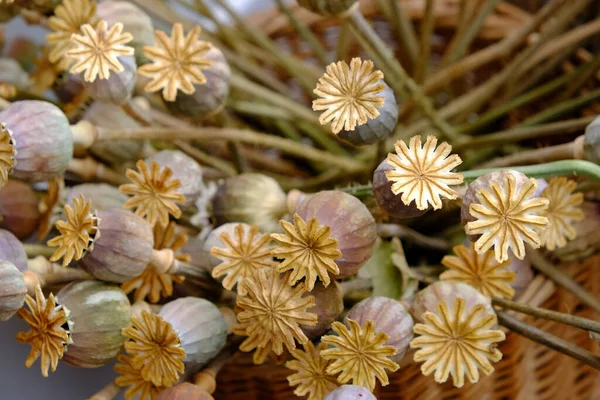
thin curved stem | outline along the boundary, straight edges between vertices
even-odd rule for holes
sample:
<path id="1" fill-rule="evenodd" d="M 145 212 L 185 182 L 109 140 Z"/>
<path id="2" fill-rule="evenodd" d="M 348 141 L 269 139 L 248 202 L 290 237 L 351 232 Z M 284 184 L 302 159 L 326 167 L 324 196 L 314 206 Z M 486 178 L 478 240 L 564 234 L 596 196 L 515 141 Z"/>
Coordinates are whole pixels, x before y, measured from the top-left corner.
<path id="1" fill-rule="evenodd" d="M 582 175 L 600 181 L 600 166 L 592 162 L 581 160 L 563 160 L 553 162 L 528 166 L 513 166 L 508 168 L 522 173 L 529 177 L 542 178 L 556 176 L 575 175 Z M 485 169 L 480 169 L 461 172 L 465 181 L 470 182 L 485 174 L 497 171 L 504 168 L 489 168 Z"/>
<path id="2" fill-rule="evenodd" d="M 301 144 L 288 139 L 249 130 L 224 128 L 205 127 L 191 128 L 176 128 L 154 127 L 113 130 L 97 127 L 98 133 L 96 141 L 105 141 L 126 138 L 132 140 L 148 139 L 153 140 L 204 140 L 208 141 L 217 139 L 237 141 L 267 147 L 275 148 L 294 156 L 338 167 L 348 172 L 358 172 L 363 170 L 363 164 L 350 158 L 336 155 L 316 149 L 308 145 Z"/>

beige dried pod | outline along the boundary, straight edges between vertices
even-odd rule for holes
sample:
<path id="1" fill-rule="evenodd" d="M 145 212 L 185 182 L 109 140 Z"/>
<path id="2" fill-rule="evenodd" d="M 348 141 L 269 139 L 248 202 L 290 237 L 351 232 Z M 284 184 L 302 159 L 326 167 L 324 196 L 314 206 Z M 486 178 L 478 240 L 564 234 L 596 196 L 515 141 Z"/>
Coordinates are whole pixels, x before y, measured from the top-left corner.
<path id="1" fill-rule="evenodd" d="M 275 179 L 261 174 L 253 173 L 244 173 L 239 175 L 227 178 L 219 187 L 211 202 L 213 215 L 219 225 L 228 222 L 242 222 L 250 224 L 256 224 L 264 232 L 277 232 L 281 230 L 279 222 L 288 212 L 285 194 Z"/>
<path id="2" fill-rule="evenodd" d="M 23 307 L 24 301 L 27 293 L 27 289 L 23 275 L 15 265 L 8 261 L 0 260 L 0 321 L 8 321 L 17 311 Z"/>
<path id="3" fill-rule="evenodd" d="M 184 209 L 195 203 L 204 187 L 202 179 L 202 169 L 198 163 L 181 151 L 175 150 L 163 150 L 153 155 L 145 160 L 147 164 L 155 162 L 162 168 L 168 167 L 173 173 L 171 179 L 178 179 L 181 185 L 176 191 L 185 196 L 185 203 L 179 204 L 180 208 Z"/>
<path id="4" fill-rule="evenodd" d="M 115 187 L 111 185 L 103 183 L 85 183 L 69 187 L 66 191 L 66 199 L 64 200 L 65 204 L 74 205 L 74 199 L 82 196 L 92 202 L 95 210 L 100 211 L 105 211 L 117 208 L 121 208 L 128 198 Z"/>
<path id="5" fill-rule="evenodd" d="M 56 295 L 62 305 L 70 311 L 69 319 L 74 323 L 71 331 L 73 342 L 63 356 L 63 362 L 73 366 L 87 368 L 93 368 L 101 366 L 113 360 L 122 348 L 125 338 L 121 333 L 122 329 L 130 325 L 130 304 L 128 298 L 117 286 L 98 281 L 89 281 L 73 282 L 60 290 Z"/>
<path id="6" fill-rule="evenodd" d="M 0 83 L 8 84 L 19 90 L 23 90 L 28 88 L 30 84 L 29 79 L 29 75 L 23 69 L 19 63 L 15 59 L 11 58 L 4 57 L 0 57 Z"/>
<path id="7" fill-rule="evenodd" d="M 165 390 L 161 392 L 158 396 L 157 400 L 214 400 L 213 396 L 207 392 L 203 389 L 195 385 L 188 382 L 183 382 Z"/>
<path id="8" fill-rule="evenodd" d="M 138 62 L 146 60 L 142 52 L 143 46 L 152 46 L 154 43 L 154 28 L 152 20 L 143 10 L 133 3 L 128 1 L 110 0 L 104 0 L 97 5 L 96 13 L 99 18 L 107 21 L 110 26 L 118 22 L 123 23 L 124 31 L 133 34 L 133 40 L 129 43 L 135 50 L 135 55 Z"/>
<path id="9" fill-rule="evenodd" d="M 222 109 L 229 94 L 230 88 L 231 70 L 229 65 L 221 50 L 213 46 L 202 55 L 213 63 L 209 68 L 202 71 L 206 78 L 206 83 L 200 86 L 195 84 L 197 90 L 192 94 L 179 93 L 174 101 L 165 101 L 164 103 L 168 110 L 173 113 L 192 118 L 194 120 L 202 120 L 208 118 L 217 113 Z"/>
<path id="10" fill-rule="evenodd" d="M 378 205 L 389 214 L 397 218 L 401 218 L 401 219 L 421 216 L 428 212 L 432 207 L 425 208 L 424 210 L 419 210 L 413 201 L 408 205 L 404 204 L 400 197 L 393 192 L 392 189 L 393 182 L 388 179 L 386 175 L 386 171 L 390 171 L 394 168 L 385 160 L 383 160 L 376 169 L 373 175 L 373 194 Z"/>
<path id="11" fill-rule="evenodd" d="M 34 190 L 28 184 L 10 179 L 4 188 L 0 189 L 0 226 L 1 229 L 5 229 L 11 232 L 18 238 L 22 240 L 30 237 L 35 231 L 40 221 L 40 213 L 38 205 L 38 200 Z"/>
<path id="12" fill-rule="evenodd" d="M 336 279 L 352 275 L 358 271 L 366 262 L 372 254 L 377 237 L 375 221 L 368 209 L 356 197 L 340 191 L 321 191 L 307 198 L 296 207 L 295 211 L 305 222 L 316 216 L 320 224 L 329 226 L 331 230 L 330 236 L 338 241 L 337 249 L 342 253 L 341 258 L 336 259 L 335 262 L 340 271 Z"/>
<path id="13" fill-rule="evenodd" d="M 484 306 L 486 313 L 493 313 L 493 308 L 491 304 L 491 300 L 471 286 L 465 283 L 445 281 L 438 281 L 428 286 L 417 293 L 412 303 L 413 315 L 417 320 L 422 322 L 422 315 L 426 312 L 436 312 L 438 304 L 443 301 L 447 304 L 453 305 L 456 299 L 460 298 L 465 300 L 466 308 L 470 309 L 479 304 Z"/>
<path id="14" fill-rule="evenodd" d="M 385 345 L 393 346 L 398 352 L 389 358 L 398 364 L 404 357 L 411 341 L 413 337 L 413 318 L 403 305 L 396 300 L 381 296 L 375 296 L 363 300 L 351 308 L 345 319 L 351 319 L 357 321 L 362 327 L 368 320 L 373 321 L 376 331 L 386 333 L 389 337 Z"/>
<path id="15" fill-rule="evenodd" d="M 0 113 L 0 122 L 5 125 L 1 130 L 0 139 L 4 149 L 0 154 L 0 186 L 4 186 L 9 172 L 16 178 L 33 182 L 47 180 L 64 174 L 73 155 L 73 139 L 68 119 L 61 109 L 49 102 L 34 100 L 25 100 L 13 103 Z"/>

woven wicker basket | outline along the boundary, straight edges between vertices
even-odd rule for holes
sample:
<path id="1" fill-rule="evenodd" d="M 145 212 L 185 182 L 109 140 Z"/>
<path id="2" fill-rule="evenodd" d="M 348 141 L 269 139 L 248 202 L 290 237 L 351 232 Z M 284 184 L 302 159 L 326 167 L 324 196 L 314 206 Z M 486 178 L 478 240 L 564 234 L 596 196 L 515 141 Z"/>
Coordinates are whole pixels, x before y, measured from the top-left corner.
<path id="1" fill-rule="evenodd" d="M 488 377 L 484 377 L 476 384 L 467 384 L 461 389 L 454 388 L 450 382 L 442 385 L 435 383 L 432 377 L 422 376 L 419 366 L 412 361 L 412 354 L 406 355 L 400 370 L 390 376 L 390 385 L 376 388 L 377 399 L 437 400 L 482 399 L 600 399 L 600 374 L 592 368 L 513 333 L 509 333 L 500 348 L 505 357 L 495 365 L 496 372 Z M 219 375 L 215 399 L 241 400 L 296 399 L 292 388 L 288 385 L 287 376 L 291 373 L 286 368 L 273 362 L 258 366 L 252 364 L 251 355 L 243 354 L 225 367 Z M 590 318 L 598 318 L 595 312 L 583 306 L 575 296 L 541 276 L 537 276 L 517 301 Z M 507 2 L 500 2 L 493 13 L 487 18 L 480 32 L 475 46 L 482 47 L 501 40 L 531 18 L 529 13 Z M 274 9 L 258 13 L 250 17 L 250 22 L 259 27 L 280 45 L 300 57 L 310 59 L 311 55 L 290 26 L 287 17 Z M 318 16 L 292 4 L 291 11 L 319 37 L 326 48 L 332 49 L 339 29 L 339 20 Z M 563 265 L 563 269 L 594 294 L 600 295 L 600 255 L 589 258 L 586 262 Z M 528 322 L 553 334 L 594 352 L 598 350 L 598 344 L 583 331 L 555 323 L 528 318 Z M 435 5 L 435 31 L 447 36 L 457 24 L 459 0 L 436 0 Z M 393 37 L 394 31 L 381 14 L 376 1 L 362 0 L 361 7 L 362 14 L 371 21 L 381 36 L 394 48 Z M 411 19 L 417 22 L 423 16 L 424 0 L 398 0 Z M 530 11 L 542 5 L 543 1 L 520 1 Z M 474 85 L 482 79 L 487 79 L 494 69 L 490 68 L 483 77 L 477 77 L 466 86 Z M 349 55 L 362 54 L 356 45 Z M 447 41 L 441 40 L 438 46 L 443 46 Z"/>

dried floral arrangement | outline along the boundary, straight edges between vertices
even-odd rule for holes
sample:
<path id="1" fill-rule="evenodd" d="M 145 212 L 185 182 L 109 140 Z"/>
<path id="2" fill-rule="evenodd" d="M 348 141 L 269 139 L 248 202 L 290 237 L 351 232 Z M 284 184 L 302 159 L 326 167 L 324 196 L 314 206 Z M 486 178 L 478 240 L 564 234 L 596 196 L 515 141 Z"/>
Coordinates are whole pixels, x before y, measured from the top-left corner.
<path id="1" fill-rule="evenodd" d="M 90 369 L 116 361 L 114 380 L 89 399 L 150 399 L 289 398 L 293 395 L 313 400 L 396 398 L 510 398 L 527 385 L 511 382 L 512 393 L 490 383 L 497 373 L 523 361 L 526 343 L 508 346 L 521 336 L 598 372 L 600 357 L 590 349 L 600 336 L 600 322 L 547 301 L 561 291 L 570 292 L 582 309 L 600 313 L 599 292 L 560 263 L 581 261 L 588 274 L 599 250 L 600 124 L 598 114 L 600 56 L 596 56 L 600 23 L 587 13 L 597 0 L 532 2 L 530 11 L 499 0 L 298 0 L 298 5 L 276 0 L 276 9 L 248 17 L 237 14 L 226 0 L 0 0 L 1 32 L 17 17 L 48 31 L 43 46 L 25 36 L 1 42 L 0 100 L 0 321 L 21 317 L 30 327 L 15 339 L 32 347 L 24 365 L 39 364 L 44 378 L 64 364 Z M 576 328 L 587 334 L 584 340 L 568 341 L 539 320 Z M 275 389 L 246 387 L 256 370 Z M 231 23 L 223 22 L 216 9 L 230 16 Z"/>

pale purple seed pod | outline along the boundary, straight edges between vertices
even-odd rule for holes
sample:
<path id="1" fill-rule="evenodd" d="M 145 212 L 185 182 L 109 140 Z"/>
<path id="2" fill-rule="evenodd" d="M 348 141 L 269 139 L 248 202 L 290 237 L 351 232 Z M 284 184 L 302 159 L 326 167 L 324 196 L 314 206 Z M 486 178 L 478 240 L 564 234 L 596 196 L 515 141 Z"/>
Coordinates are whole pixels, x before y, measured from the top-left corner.
<path id="1" fill-rule="evenodd" d="M 74 282 L 62 288 L 56 295 L 57 301 L 69 310 L 69 318 L 73 323 L 71 331 L 72 341 L 64 355 L 62 361 L 73 366 L 87 368 L 93 368 L 102 366 L 113 360 L 119 353 L 126 338 L 121 333 L 122 329 L 130 325 L 131 313 L 130 303 L 127 297 L 118 286 L 113 285 L 98 281 L 87 280 L 89 281 Z"/>
<path id="2" fill-rule="evenodd" d="M 325 396 L 324 400 L 377 400 L 375 396 L 367 389 L 361 386 L 351 385 L 343 385 L 336 389 L 331 392 Z"/>
<path id="3" fill-rule="evenodd" d="M 418 209 L 415 202 L 411 202 L 408 206 L 403 203 L 400 196 L 393 193 L 391 189 L 393 182 L 389 181 L 386 176 L 385 172 L 394 168 L 386 162 L 388 161 L 384 159 L 378 166 L 373 175 L 373 194 L 378 205 L 389 214 L 395 217 L 403 219 L 421 216 L 428 212 L 430 208 L 423 210 Z"/>
<path id="4" fill-rule="evenodd" d="M 195 85 L 196 90 L 193 94 L 189 95 L 179 92 L 174 102 L 166 101 L 164 103 L 169 111 L 175 114 L 190 117 L 195 120 L 202 120 L 210 117 L 216 114 L 222 109 L 229 94 L 230 87 L 231 71 L 228 63 L 221 50 L 213 46 L 210 50 L 202 54 L 202 57 L 212 60 L 213 64 L 209 69 L 202 71 L 206 78 L 206 84 L 202 85 Z"/>
<path id="5" fill-rule="evenodd" d="M 0 260 L 6 260 L 13 264 L 21 273 L 27 269 L 27 262 L 28 258 L 22 243 L 16 236 L 7 230 L 0 229 Z"/>
<path id="6" fill-rule="evenodd" d="M 103 183 L 84 183 L 67 188 L 66 200 L 66 204 L 73 206 L 73 199 L 82 196 L 87 200 L 91 201 L 95 210 L 100 211 L 104 211 L 117 208 L 122 208 L 123 204 L 128 200 L 128 196 L 122 193 L 115 187 L 111 185 Z"/>
<path id="7" fill-rule="evenodd" d="M 338 319 L 344 310 L 343 295 L 337 282 L 333 281 L 326 288 L 321 281 L 317 281 L 314 288 L 309 294 L 315 298 L 315 306 L 306 311 L 317 315 L 317 324 L 314 326 L 301 326 L 302 331 L 311 339 L 317 339 L 331 328 L 331 324 Z"/>
<path id="8" fill-rule="evenodd" d="M 471 286 L 467 284 L 459 282 L 443 281 L 439 281 L 430 285 L 418 292 L 413 301 L 412 307 L 415 318 L 421 322 L 423 313 L 428 312 L 437 313 L 437 306 L 440 301 L 444 301 L 450 309 L 453 307 L 456 299 L 461 298 L 465 300 L 465 310 L 469 310 L 477 305 L 482 304 L 485 308 L 485 314 L 495 313 L 491 304 L 491 300 Z"/>
<path id="9" fill-rule="evenodd" d="M 335 260 L 340 272 L 336 278 L 346 277 L 354 274 L 362 267 L 371 256 L 377 239 L 376 226 L 375 220 L 364 204 L 354 196 L 338 191 L 321 191 L 303 201 L 296 207 L 295 211 L 305 222 L 316 216 L 321 225 L 328 225 L 331 229 L 330 236 L 338 240 L 338 249 L 342 254 L 341 258 Z"/>
<path id="10" fill-rule="evenodd" d="M 140 124 L 127 114 L 121 106 L 112 103 L 96 101 L 92 103 L 83 115 L 83 119 L 99 127 L 114 129 L 135 129 L 140 127 Z M 118 139 L 120 140 L 103 141 L 99 141 L 91 146 L 89 150 L 93 155 L 112 164 L 117 165 L 127 161 L 136 161 L 143 157 L 145 142 L 140 140 L 136 140 Z"/>
<path id="11" fill-rule="evenodd" d="M 171 324 L 178 334 L 183 348 L 186 354 L 184 361 L 188 366 L 192 366 L 196 369 L 200 368 L 212 360 L 225 345 L 227 337 L 227 323 L 221 311 L 212 303 L 204 299 L 192 297 L 187 297 L 174 300 L 164 305 L 158 315 Z"/>
<path id="12" fill-rule="evenodd" d="M 222 262 L 222 260 L 210 254 L 211 249 L 214 247 L 221 248 L 225 248 L 226 246 L 221 239 L 221 235 L 226 232 L 231 236 L 229 237 L 235 238 L 235 227 L 242 224 L 244 232 L 248 232 L 250 228 L 250 225 L 242 223 L 237 223 L 233 222 L 231 223 L 227 223 L 220 226 L 211 231 L 204 242 L 202 246 L 202 250 L 207 256 L 207 261 L 211 271 Z"/>
<path id="13" fill-rule="evenodd" d="M 288 213 L 287 204 L 287 197 L 275 179 L 264 175 L 255 173 L 244 173 L 239 175 L 227 178 L 219 187 L 211 202 L 213 215 L 219 225 L 229 222 L 242 222 L 250 224 L 256 224 L 263 232 L 281 232 L 279 221 Z"/>
<path id="14" fill-rule="evenodd" d="M 26 100 L 13 103 L 0 114 L 0 122 L 5 123 L 7 129 L 11 132 L 16 150 L 16 163 L 12 172 L 13 176 L 22 180 L 34 182 L 46 180 L 63 175 L 67 169 L 69 162 L 73 156 L 73 139 L 69 121 L 61 109 L 49 102 L 34 100 Z"/>
<path id="15" fill-rule="evenodd" d="M 154 242 L 152 230 L 145 220 L 129 211 L 121 209 L 113 209 L 105 211 L 99 211 L 97 215 L 100 221 L 98 225 L 100 236 L 95 242 L 92 250 L 86 253 L 79 263 L 81 267 L 97 279 L 110 282 L 121 283 L 141 275 L 152 258 Z"/>
<path id="16" fill-rule="evenodd" d="M 27 292 L 27 287 L 23 275 L 13 263 L 5 260 L 0 260 L 0 321 L 8 321 L 19 309 L 23 307 L 24 302 Z"/>
<path id="17" fill-rule="evenodd" d="M 591 121 L 587 126 L 585 130 L 583 144 L 583 150 L 585 159 L 600 165 L 600 116 Z"/>
<path id="18" fill-rule="evenodd" d="M 503 185 L 504 177 L 511 173 L 516 178 L 516 188 L 520 187 L 530 179 L 527 176 L 517 171 L 511 170 L 500 170 L 480 176 L 468 185 L 467 190 L 462 200 L 461 211 L 461 221 L 463 226 L 470 222 L 476 221 L 475 217 L 471 216 L 469 209 L 471 204 L 480 204 L 480 202 L 475 195 L 483 190 L 489 190 L 490 186 L 489 187 L 490 182 L 497 182 Z M 473 242 L 474 242 L 482 235 L 467 235 L 468 239 Z"/>
<path id="19" fill-rule="evenodd" d="M 83 85 L 88 94 L 95 100 L 121 105 L 127 103 L 131 98 L 134 89 L 137 76 L 137 64 L 134 56 L 123 56 L 118 58 L 124 69 L 122 72 L 118 72 L 111 71 L 108 79 L 96 79 L 92 82 L 83 81 Z"/>
<path id="20" fill-rule="evenodd" d="M 393 91 L 382 79 L 378 83 L 384 84 L 385 88 L 377 95 L 384 98 L 384 105 L 377 110 L 380 114 L 376 119 L 369 119 L 365 124 L 358 126 L 352 131 L 343 130 L 339 132 L 338 136 L 356 146 L 369 145 L 386 139 L 393 132 L 398 120 L 398 105 Z"/>
<path id="21" fill-rule="evenodd" d="M 96 13 L 99 18 L 107 21 L 108 25 L 111 26 L 118 22 L 123 24 L 123 31 L 133 34 L 133 40 L 127 44 L 135 49 L 136 60 L 141 61 L 145 60 L 142 50 L 144 46 L 154 46 L 154 28 L 152 20 L 143 10 L 131 2 L 127 1 L 110 0 L 106 0 L 98 3 Z"/>
<path id="22" fill-rule="evenodd" d="M 510 262 L 507 268 L 515 273 L 515 277 L 514 281 L 509 284 L 515 291 L 515 298 L 519 297 L 529 285 L 532 280 L 533 280 L 534 274 L 531 266 L 531 262 L 526 257 L 522 260 L 520 260 L 513 255 L 512 252 L 509 252 L 509 258 Z"/>
<path id="23" fill-rule="evenodd" d="M 2 219 L 0 222 L 0 228 L 5 229 L 11 232 L 18 238 L 22 240 L 28 238 L 34 233 L 38 226 L 40 218 L 40 215 L 37 196 L 32 188 L 27 184 L 19 181 L 9 180 L 5 186 L 0 191 L 0 215 Z"/>
<path id="24" fill-rule="evenodd" d="M 157 400 L 214 400 L 214 398 L 207 392 L 203 389 L 195 385 L 188 382 L 184 382 L 176 385 L 170 388 L 163 390 L 158 396 Z"/>
<path id="25" fill-rule="evenodd" d="M 345 12 L 351 8 L 358 0 L 298 0 L 298 4 L 312 12 L 327 16 L 334 15 L 338 15 Z"/>
<path id="26" fill-rule="evenodd" d="M 369 320 L 374 322 L 376 332 L 382 332 L 390 336 L 385 345 L 393 346 L 397 351 L 396 355 L 389 358 L 398 364 L 404 357 L 411 341 L 413 337 L 413 319 L 409 312 L 396 300 L 381 296 L 375 296 L 363 300 L 351 308 L 345 319 L 351 319 L 357 321 L 362 327 Z"/>
<path id="27" fill-rule="evenodd" d="M 185 196 L 185 204 L 180 204 L 180 208 L 184 209 L 195 203 L 204 187 L 202 177 L 202 169 L 196 161 L 182 152 L 177 150 L 163 150 L 153 155 L 144 161 L 149 165 L 153 161 L 160 165 L 161 169 L 166 167 L 170 168 L 173 174 L 171 179 L 179 179 L 181 186 L 177 191 Z"/>
<path id="28" fill-rule="evenodd" d="M 13 58 L 4 57 L 0 57 L 0 82 L 7 83 L 12 85 L 19 90 L 23 90 L 29 88 L 29 76 L 23 69 L 17 60 Z"/>

